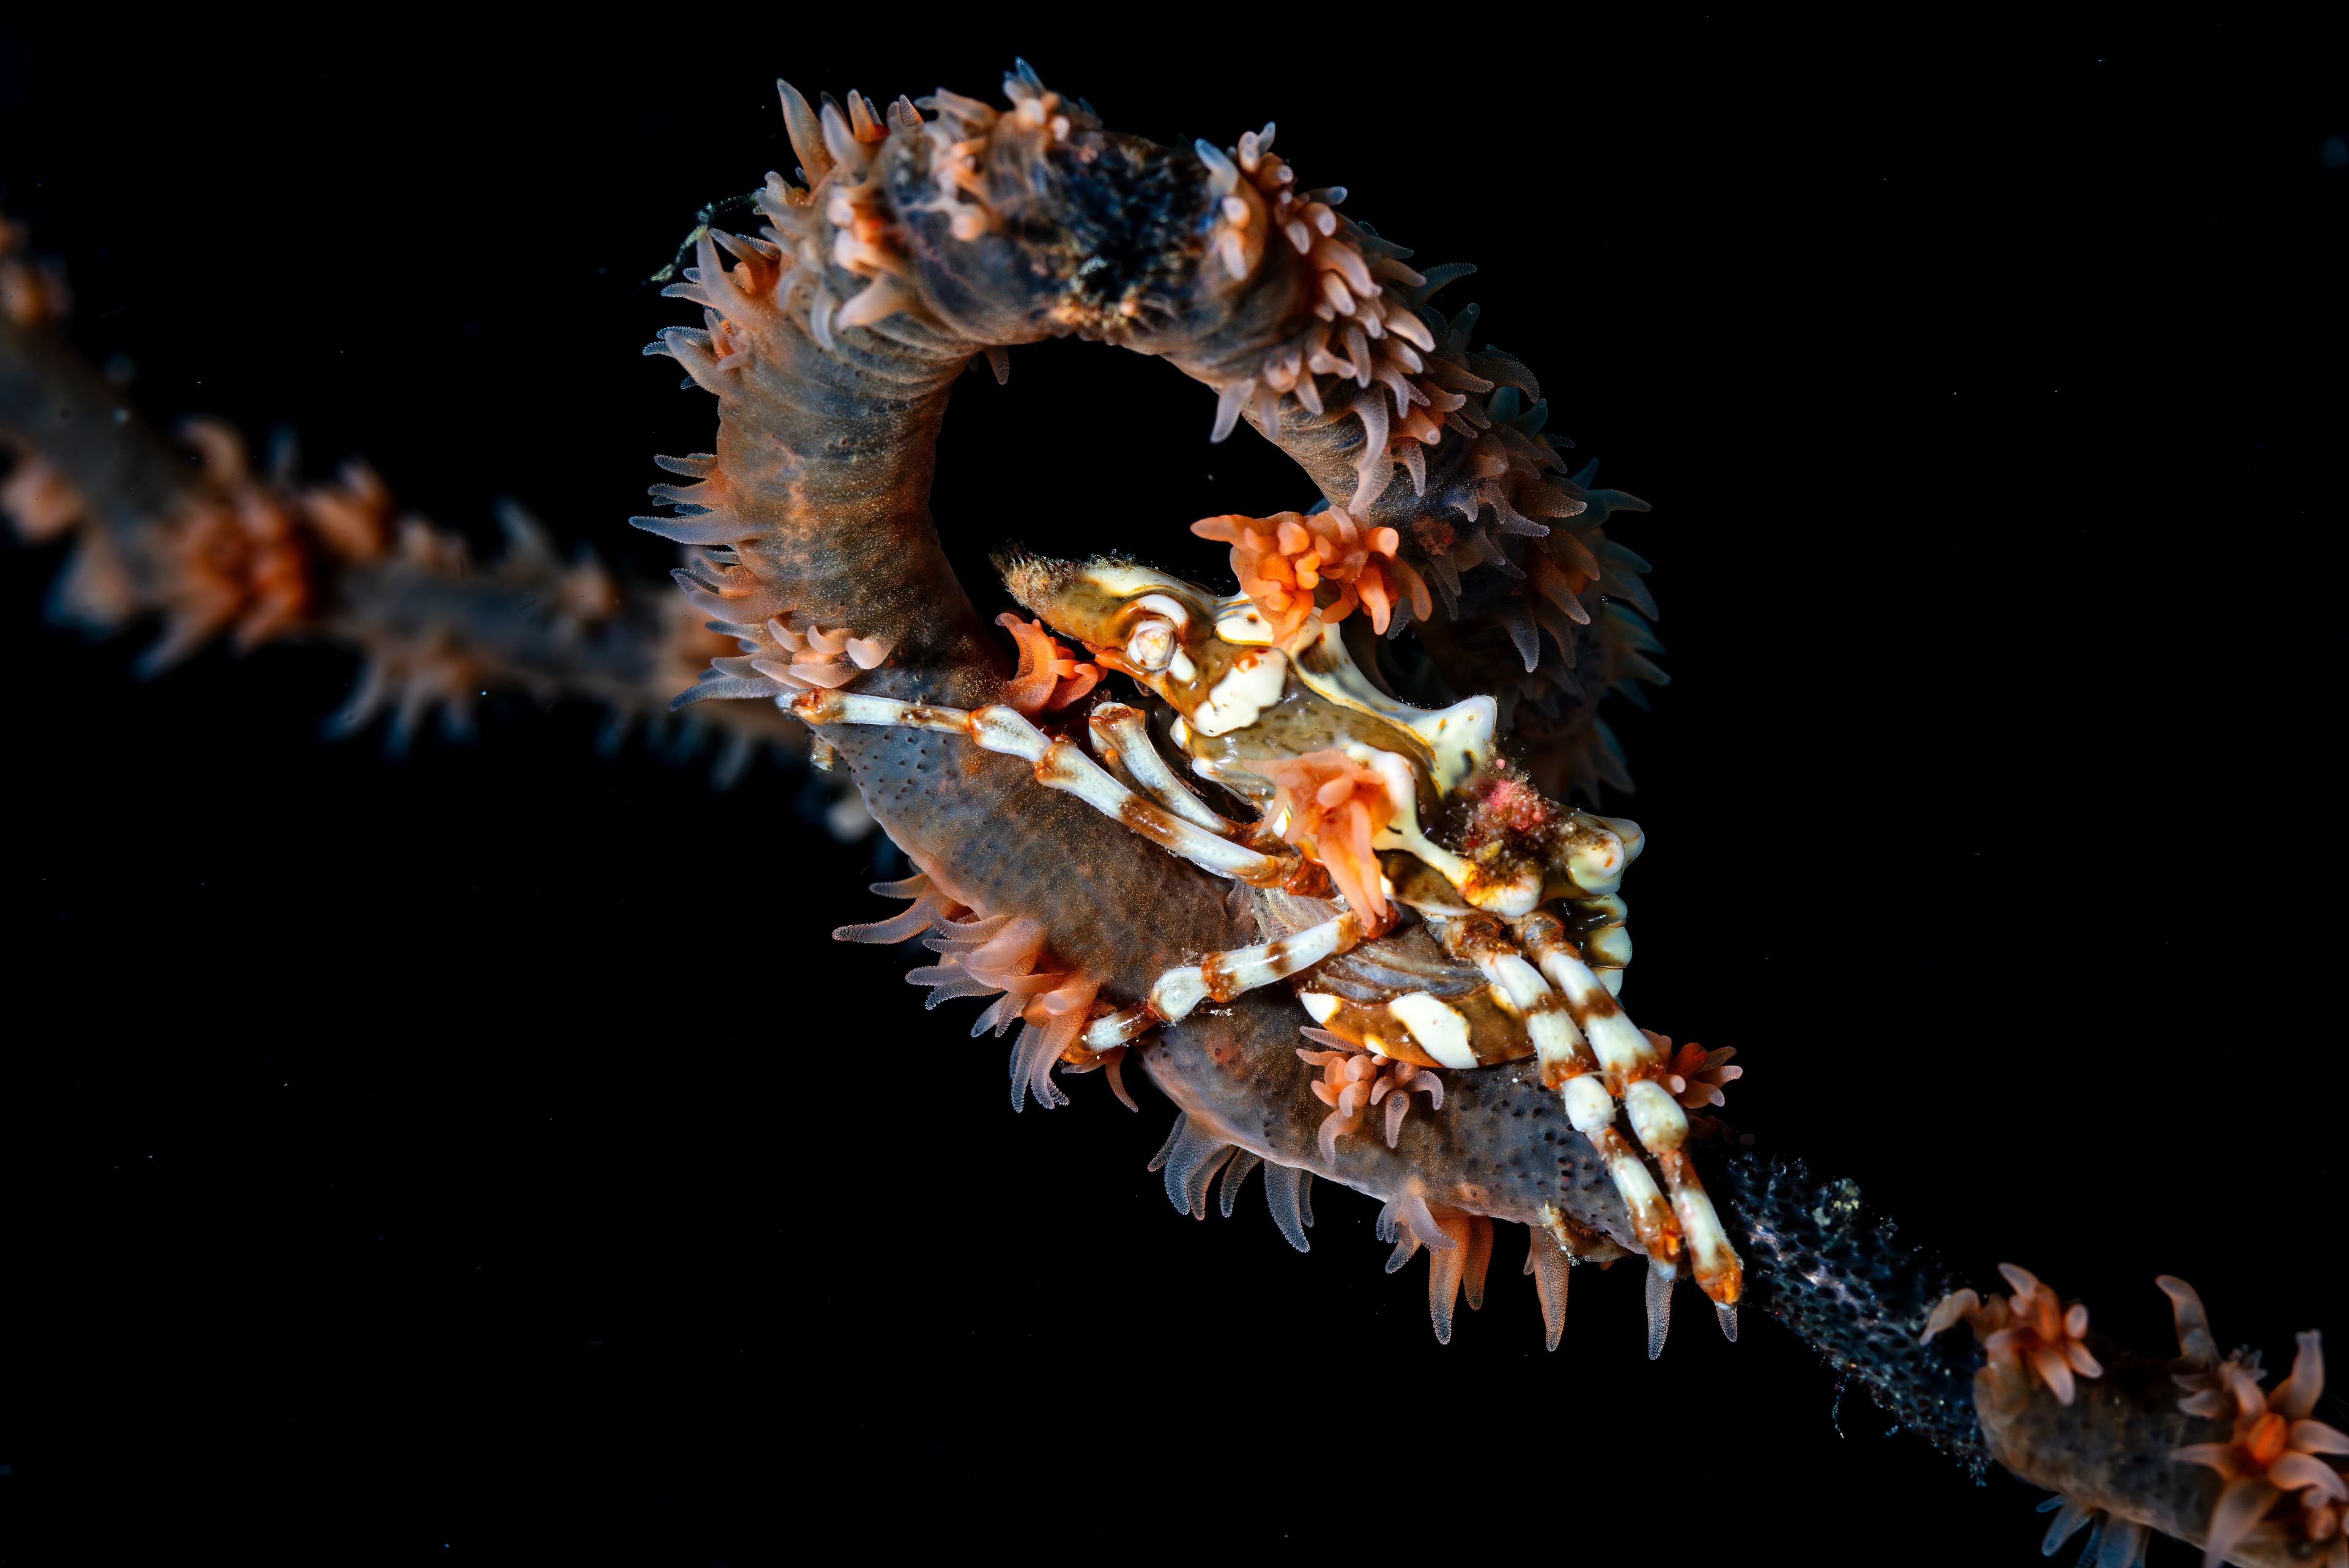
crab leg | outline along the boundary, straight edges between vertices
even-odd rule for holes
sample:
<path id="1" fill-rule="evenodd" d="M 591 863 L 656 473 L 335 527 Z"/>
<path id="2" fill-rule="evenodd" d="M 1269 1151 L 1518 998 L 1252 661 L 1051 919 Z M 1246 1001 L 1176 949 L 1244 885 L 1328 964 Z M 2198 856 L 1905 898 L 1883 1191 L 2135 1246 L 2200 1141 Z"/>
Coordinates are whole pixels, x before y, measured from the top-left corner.
<path id="1" fill-rule="evenodd" d="M 1680 1229 L 1689 1243 L 1697 1283 L 1718 1305 L 1733 1305 L 1742 1293 L 1742 1266 L 1682 1146 L 1689 1130 L 1685 1112 L 1658 1081 L 1665 1067 L 1652 1045 L 1622 1011 L 1611 993 L 1566 941 L 1554 917 L 1537 914 L 1518 923 L 1518 934 L 1544 974 L 1554 984 L 1603 1073 L 1619 1082 L 1635 1136 L 1661 1170 Z M 1570 1098 L 1575 1083 L 1590 1082 L 1588 1067 L 1567 1081 Z M 1581 1127 L 1569 1098 L 1569 1116 Z"/>
<path id="2" fill-rule="evenodd" d="M 1586 962 L 1612 995 L 1619 995 L 1625 968 L 1631 959 L 1631 943 L 1626 925 L 1629 912 L 1620 895 L 1609 894 L 1564 902 L 1574 917 L 1572 940 L 1581 948 Z"/>
<path id="3" fill-rule="evenodd" d="M 1096 1018 L 1082 1037 L 1085 1047 L 1097 1051 L 1128 1042 L 1158 1023 L 1180 1021 L 1203 1002 L 1224 1003 L 1241 994 L 1284 979 L 1351 948 L 1361 937 L 1359 919 L 1350 910 L 1330 920 L 1265 944 L 1213 954 L 1200 964 L 1165 970 L 1153 985 L 1148 1002 Z"/>
<path id="4" fill-rule="evenodd" d="M 844 724 L 907 727 L 963 735 L 983 748 L 1030 761 L 1039 782 L 1071 794 L 1204 869 L 1255 886 L 1280 886 L 1296 869 L 1294 858 L 1268 855 L 1239 844 L 1172 813 L 1125 787 L 1074 744 L 1045 736 L 1015 709 L 999 704 L 971 711 L 820 689 L 802 693 L 781 705 L 812 727 Z"/>
<path id="5" fill-rule="evenodd" d="M 1653 1259 L 1669 1265 L 1674 1264 L 1683 1229 L 1639 1154 L 1615 1128 L 1616 1104 L 1604 1085 L 1599 1065 L 1579 1028 L 1557 995 L 1524 957 L 1495 943 L 1467 943 L 1480 969 L 1525 1018 L 1545 1085 L 1559 1091 L 1573 1127 L 1591 1143 L 1626 1205 L 1636 1235 Z"/>
<path id="6" fill-rule="evenodd" d="M 1142 710 L 1122 703 L 1097 704 L 1088 717 L 1096 750 L 1125 769 L 1141 789 L 1170 811 L 1192 824 L 1227 838 L 1239 838 L 1245 830 L 1207 807 L 1180 779 L 1152 742 Z"/>

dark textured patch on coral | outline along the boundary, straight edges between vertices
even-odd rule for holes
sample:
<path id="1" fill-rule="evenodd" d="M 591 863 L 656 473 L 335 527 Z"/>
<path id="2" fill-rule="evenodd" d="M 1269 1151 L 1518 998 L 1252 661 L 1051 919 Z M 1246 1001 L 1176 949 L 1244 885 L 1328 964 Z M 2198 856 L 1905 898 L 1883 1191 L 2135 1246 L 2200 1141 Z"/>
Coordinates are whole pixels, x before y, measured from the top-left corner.
<path id="1" fill-rule="evenodd" d="M 1746 1264 L 1749 1303 L 1780 1320 L 1898 1421 L 1982 1478 L 1991 1462 L 1974 1413 L 1971 1379 L 1982 1360 L 1971 1335 L 1960 1331 L 1920 1345 L 1919 1336 L 1931 1307 L 1960 1284 L 1945 1262 L 1923 1249 L 1898 1245 L 1894 1223 L 1864 1207 L 1855 1182 L 1816 1182 L 1803 1165 L 1742 1152 L 1729 1157 L 1708 1183 Z"/>
<path id="2" fill-rule="evenodd" d="M 1133 299 L 1146 311 L 1163 315 L 1165 303 L 1185 291 L 1202 253 L 1212 191 L 1195 156 L 1130 136 L 1088 136 L 1054 148 L 1044 162 L 1050 194 L 1034 211 L 1048 214 L 1030 234 L 1015 222 L 1014 234 L 1039 249 L 1048 246 L 1066 253 L 1067 297 L 1109 329 L 1127 325 L 1120 311 L 1125 300 Z"/>

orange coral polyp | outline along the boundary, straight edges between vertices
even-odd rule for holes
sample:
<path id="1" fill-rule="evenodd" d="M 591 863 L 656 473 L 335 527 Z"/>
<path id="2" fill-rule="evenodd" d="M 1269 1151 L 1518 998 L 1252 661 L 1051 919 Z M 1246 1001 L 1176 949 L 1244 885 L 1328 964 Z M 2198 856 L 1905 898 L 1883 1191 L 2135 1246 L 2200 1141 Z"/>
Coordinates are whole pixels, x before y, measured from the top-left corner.
<path id="1" fill-rule="evenodd" d="M 1664 1088 L 1686 1109 L 1695 1110 L 1724 1105 L 1723 1087 L 1743 1076 L 1744 1068 L 1726 1064 L 1736 1053 L 1736 1047 L 1722 1047 L 1709 1051 L 1692 1041 L 1683 1045 L 1674 1053 L 1670 1037 L 1644 1031 L 1666 1059 Z"/>
<path id="2" fill-rule="evenodd" d="M 1372 1053 L 1358 1043 L 1326 1029 L 1309 1027 L 1300 1031 L 1325 1049 L 1296 1051 L 1300 1061 L 1323 1069 L 1322 1078 L 1308 1084 L 1312 1095 L 1331 1110 L 1318 1130 L 1317 1142 L 1326 1159 L 1336 1159 L 1336 1141 L 1361 1130 L 1367 1109 L 1385 1100 L 1384 1136 L 1388 1147 L 1394 1149 L 1414 1090 L 1427 1092 L 1434 1108 L 1443 1105 L 1444 1085 L 1434 1070 Z"/>
<path id="3" fill-rule="evenodd" d="M 1367 609 L 1376 632 L 1386 633 L 1395 607 L 1408 600 L 1415 617 L 1424 619 L 1432 614 L 1432 600 L 1415 571 L 1396 559 L 1401 536 L 1390 526 L 1364 531 L 1346 511 L 1334 507 L 1318 513 L 1283 512 L 1261 521 L 1233 513 L 1193 523 L 1195 535 L 1231 545 L 1231 566 L 1242 590 L 1271 621 L 1278 640 L 1287 641 L 1313 615 L 1329 624 L 1340 623 L 1359 605 Z M 1315 601 L 1326 585 L 1331 596 L 1326 604 Z"/>
<path id="4" fill-rule="evenodd" d="M 88 503 L 62 471 L 36 453 L 20 454 L 7 479 L 0 483 L 0 516 L 7 517 L 20 539 L 29 542 L 44 542 L 70 531 L 88 516 Z"/>
<path id="5" fill-rule="evenodd" d="M 2071 1406 L 2076 1395 L 2076 1378 L 2097 1379 L 2105 1370 L 2085 1344 L 2089 1317 L 2085 1305 L 2077 1302 L 2065 1305 L 2056 1293 L 2026 1270 L 2002 1263 L 2000 1271 L 2015 1293 L 2012 1298 L 1992 1295 L 1985 1298 L 1971 1289 L 1959 1290 L 1936 1304 L 1920 1337 L 1926 1343 L 1961 1320 L 1971 1326 L 1986 1352 L 1990 1370 L 2002 1387 L 2001 1401 L 2012 1403 L 2035 1376 L 2062 1405 Z"/>
<path id="6" fill-rule="evenodd" d="M 2028 1273 L 2013 1265 L 2001 1264 L 2001 1272 L 2015 1288 L 2010 1325 L 1987 1335 L 1982 1343 L 1992 1363 L 2031 1368 L 2064 1405 L 2073 1403 L 2075 1374 L 2091 1378 L 2100 1376 L 2103 1368 L 2084 1344 L 2088 1324 L 2087 1308 L 2076 1302 L 2066 1308 L 2054 1291 Z"/>
<path id="7" fill-rule="evenodd" d="M 1080 661 L 1050 635 L 1040 620 L 1024 621 L 1009 612 L 999 614 L 997 623 L 1011 632 L 1019 649 L 1019 665 L 1007 690 L 1005 703 L 1028 717 L 1060 710 L 1090 692 L 1105 673 L 1098 664 Z"/>
<path id="8" fill-rule="evenodd" d="M 2341 1507 L 2349 1503 L 2349 1481 L 2320 1456 L 2349 1454 L 2349 1434 L 2311 1418 L 2323 1391 L 2324 1377 L 2320 1333 L 2301 1334 L 2292 1372 L 2272 1393 L 2259 1387 L 2261 1374 L 2237 1359 L 2191 1381 L 2204 1386 L 2178 1404 L 2185 1413 L 2213 1418 L 2232 1415 L 2234 1430 L 2228 1441 L 2193 1444 L 2173 1450 L 2173 1460 L 2216 1470 L 2224 1481 L 2208 1528 L 2207 1563 L 2215 1563 L 2256 1530 L 2271 1505 L 2287 1493 L 2300 1494 L 2297 1513 L 2263 1528 L 2290 1537 L 2294 1532 L 2313 1544 L 2333 1543 L 2331 1560 L 2340 1560 Z"/>
<path id="9" fill-rule="evenodd" d="M 1379 775 L 1336 750 L 1321 750 L 1296 758 L 1250 760 L 1238 765 L 1272 780 L 1278 789 L 1272 815 L 1281 837 L 1323 866 L 1351 910 L 1381 929 L 1392 917 L 1372 843 L 1374 833 L 1393 819 L 1395 809 Z"/>

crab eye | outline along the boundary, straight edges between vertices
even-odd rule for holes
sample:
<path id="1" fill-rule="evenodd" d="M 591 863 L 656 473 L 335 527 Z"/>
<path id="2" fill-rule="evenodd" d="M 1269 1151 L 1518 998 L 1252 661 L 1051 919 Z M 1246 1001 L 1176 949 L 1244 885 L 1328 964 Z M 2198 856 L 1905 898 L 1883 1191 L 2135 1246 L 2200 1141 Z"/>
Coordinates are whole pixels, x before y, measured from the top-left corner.
<path id="1" fill-rule="evenodd" d="M 1170 621 L 1153 616 L 1139 621 L 1131 633 L 1125 646 L 1125 657 L 1137 668 L 1153 673 L 1164 670 L 1170 665 L 1178 648 L 1176 630 Z"/>

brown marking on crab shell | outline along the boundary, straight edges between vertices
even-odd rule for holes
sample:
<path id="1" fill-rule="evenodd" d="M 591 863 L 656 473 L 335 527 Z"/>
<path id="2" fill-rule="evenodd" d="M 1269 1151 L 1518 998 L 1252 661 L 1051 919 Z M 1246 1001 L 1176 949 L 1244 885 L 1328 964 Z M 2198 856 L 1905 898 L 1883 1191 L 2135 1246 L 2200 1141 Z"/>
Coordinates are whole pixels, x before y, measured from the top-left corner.
<path id="1" fill-rule="evenodd" d="M 1677 1259 L 1684 1249 L 1684 1238 L 1677 1216 L 1672 1212 L 1668 1197 L 1661 1190 L 1651 1198 L 1628 1210 L 1631 1226 L 1642 1247 L 1651 1258 L 1668 1263 Z M 1590 1136 L 1589 1141 L 1607 1160 L 1638 1162 L 1640 1156 L 1611 1124 Z"/>
<path id="2" fill-rule="evenodd" d="M 1424 913 L 1463 917 L 1475 912 L 1464 901 L 1442 874 L 1415 856 L 1399 849 L 1382 851 L 1380 856 L 1381 870 L 1395 889 L 1394 900 Z"/>
<path id="3" fill-rule="evenodd" d="M 1154 692 L 1195 726 L 1197 710 L 1235 665 L 1243 650 L 1215 636 L 1211 626 L 1195 618 L 1190 625 L 1178 631 L 1178 644 L 1194 672 L 1188 680 L 1178 678 L 1171 667 L 1154 673 L 1129 668 L 1127 673 Z"/>
<path id="4" fill-rule="evenodd" d="M 1607 1264 L 1630 1254 L 1627 1250 L 1602 1233 L 1578 1223 L 1563 1210 L 1550 1205 L 1540 1212 L 1538 1225 L 1556 1241 L 1561 1250 L 1575 1258 Z"/>
<path id="5" fill-rule="evenodd" d="M 1570 888 L 1552 917 L 1559 931 L 1551 940 L 1568 947 L 1596 971 L 1622 967 L 1619 964 L 1609 962 L 1599 942 L 1609 932 L 1622 932 L 1629 914 L 1619 895 L 1578 898 Z M 1545 897 L 1551 896 L 1546 887 Z"/>
<path id="6" fill-rule="evenodd" d="M 1546 1016 L 1564 1009 L 1566 1006 L 1565 999 L 1554 990 L 1545 990 L 1529 1006 L 1522 1009 L 1528 1017 Z"/>
<path id="7" fill-rule="evenodd" d="M 1562 922 L 1555 913 L 1545 908 L 1526 915 L 1517 923 L 1517 931 L 1528 954 L 1538 963 L 1541 954 L 1552 947 L 1564 946 L 1579 955 L 1579 952 L 1567 937 Z"/>
<path id="8" fill-rule="evenodd" d="M 1438 934 L 1445 953 L 1465 963 L 1475 964 L 1487 957 L 1518 953 L 1498 918 L 1481 913 L 1443 923 Z"/>
<path id="9" fill-rule="evenodd" d="M 841 694 L 828 690 L 815 690 L 801 694 L 791 700 L 790 710 L 810 727 L 814 727 L 839 724 L 844 704 Z"/>
<path id="10" fill-rule="evenodd" d="M 1733 1250 L 1727 1250 L 1727 1260 L 1714 1274 L 1699 1272 L 1698 1280 L 1707 1295 L 1715 1301 L 1733 1305 L 1743 1295 L 1744 1264 Z M 1664 1175 L 1667 1193 L 1693 1190 L 1702 1193 L 1702 1185 L 1691 1159 L 1683 1150 L 1672 1149 L 1651 1151 L 1661 1172 Z"/>
<path id="11" fill-rule="evenodd" d="M 1567 998 L 1567 1005 L 1577 1025 L 1588 1033 L 1590 1019 L 1609 1017 L 1620 1014 L 1621 1008 L 1603 987 L 1598 987 L 1580 996 Z"/>
<path id="12" fill-rule="evenodd" d="M 1346 738 L 1411 759 L 1416 809 L 1423 822 L 1436 819 L 1444 803 L 1432 778 L 1439 758 L 1428 740 L 1416 730 L 1364 708 L 1329 703 L 1325 697 L 1315 699 L 1341 712 Z M 1334 651 L 1318 636 L 1301 641 L 1289 654 L 1299 669 L 1318 676 L 1334 676 L 1351 653 L 1340 643 Z M 1374 665 L 1367 668 L 1356 660 L 1356 671 L 1367 676 Z"/>
<path id="13" fill-rule="evenodd" d="M 1164 848 L 1172 848 L 1180 833 L 1174 820 L 1162 809 L 1137 794 L 1129 794 L 1119 805 L 1119 819 L 1133 830 Z M 1042 777 L 1045 764 L 1039 763 L 1039 776 Z"/>
<path id="14" fill-rule="evenodd" d="M 1628 1068 L 1600 1065 L 1594 1057 L 1588 1070 L 1598 1073 L 1609 1096 L 1619 1102 L 1623 1100 L 1630 1085 L 1647 1081 L 1661 1081 L 1666 1091 L 1670 1093 L 1671 1075 L 1666 1064 L 1659 1060 L 1642 1059 L 1635 1062 Z"/>
<path id="15" fill-rule="evenodd" d="M 1237 978 L 1231 971 L 1228 954 L 1219 953 L 1206 958 L 1199 965 L 1209 999 L 1218 1005 L 1226 1004 L 1242 992 Z M 1283 964 L 1292 950 L 1290 938 L 1283 937 L 1265 944 L 1261 961 L 1276 970 Z"/>
<path id="16" fill-rule="evenodd" d="M 1506 891 L 1517 883 L 1529 861 L 1504 857 L 1491 862 L 1471 860 L 1466 861 L 1467 870 L 1459 889 L 1461 895 L 1473 904 L 1477 903 L 1482 898 Z"/>
<path id="17" fill-rule="evenodd" d="M 1327 869 L 1317 861 L 1300 855 L 1294 871 L 1282 886 L 1282 891 L 1296 896 L 1327 900 L 1335 891 Z M 1247 840 L 1251 846 L 1270 852 L 1278 852 L 1284 847 L 1276 835 L 1252 833 Z M 1269 839 L 1271 848 L 1257 841 L 1261 837 Z M 1375 936 L 1376 931 L 1365 934 Z"/>
<path id="18" fill-rule="evenodd" d="M 1420 1067 L 1454 1072 L 1425 1052 L 1412 1037 L 1406 1027 L 1387 1010 L 1385 999 L 1367 1003 L 1339 996 L 1339 1006 L 1319 1026 L 1382 1055 Z M 1468 993 L 1443 998 L 1444 1004 L 1464 1016 L 1467 1022 L 1469 1047 L 1479 1068 L 1492 1068 L 1531 1057 L 1535 1052 L 1525 1028 L 1493 1002 L 1487 988 L 1481 985 Z M 1316 971 L 1309 969 L 1290 979 L 1295 988 L 1332 994 L 1313 984 Z"/>

